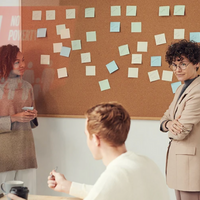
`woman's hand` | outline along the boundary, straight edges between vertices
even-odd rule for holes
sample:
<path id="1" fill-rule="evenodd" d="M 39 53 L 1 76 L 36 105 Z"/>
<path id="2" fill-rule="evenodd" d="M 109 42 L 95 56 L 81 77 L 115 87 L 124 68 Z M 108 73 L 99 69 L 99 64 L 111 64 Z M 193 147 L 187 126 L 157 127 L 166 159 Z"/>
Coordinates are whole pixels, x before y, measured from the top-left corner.
<path id="1" fill-rule="evenodd" d="M 11 121 L 13 122 L 17 122 L 15 121 L 20 122 L 29 122 L 35 118 L 37 117 L 37 110 L 35 109 L 33 110 L 29 110 L 18 113 L 11 116 Z"/>
<path id="2" fill-rule="evenodd" d="M 15 200 L 26 200 L 24 199 L 19 197 L 13 194 L 10 193 L 7 195 L 10 199 Z"/>
<path id="3" fill-rule="evenodd" d="M 178 118 L 173 120 L 174 121 L 168 121 L 166 126 L 170 132 L 174 134 L 175 135 L 181 134 L 184 128 L 184 126 L 177 120 L 181 117 L 179 116 Z"/>
<path id="4" fill-rule="evenodd" d="M 72 182 L 67 180 L 64 176 L 65 175 L 55 172 L 55 170 L 53 170 L 50 174 L 50 176 L 48 176 L 48 182 L 47 180 L 48 186 L 48 187 L 58 192 L 63 192 L 69 194 L 70 189 L 71 185 Z"/>

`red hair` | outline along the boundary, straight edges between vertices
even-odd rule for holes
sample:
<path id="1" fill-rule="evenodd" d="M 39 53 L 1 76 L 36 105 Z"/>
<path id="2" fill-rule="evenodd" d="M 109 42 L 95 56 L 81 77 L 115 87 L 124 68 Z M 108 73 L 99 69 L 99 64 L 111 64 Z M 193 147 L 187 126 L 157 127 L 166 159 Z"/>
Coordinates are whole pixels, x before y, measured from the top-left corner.
<path id="1" fill-rule="evenodd" d="M 9 45 L 4 45 L 0 47 L 0 78 L 6 78 L 4 79 L 8 78 L 8 77 L 10 73 L 13 69 L 13 65 L 16 59 L 17 55 L 18 52 L 20 51 L 18 47 L 15 45 L 7 44 Z"/>
<path id="2" fill-rule="evenodd" d="M 110 103 L 102 103 L 95 106 L 86 111 L 86 116 L 88 120 L 87 123 L 87 129 L 90 135 L 94 134 L 98 136 L 106 142 L 110 144 L 112 146 L 120 146 L 124 144 L 127 138 L 128 133 L 130 128 L 130 118 L 129 114 L 120 104 L 116 103 L 108 102 Z"/>

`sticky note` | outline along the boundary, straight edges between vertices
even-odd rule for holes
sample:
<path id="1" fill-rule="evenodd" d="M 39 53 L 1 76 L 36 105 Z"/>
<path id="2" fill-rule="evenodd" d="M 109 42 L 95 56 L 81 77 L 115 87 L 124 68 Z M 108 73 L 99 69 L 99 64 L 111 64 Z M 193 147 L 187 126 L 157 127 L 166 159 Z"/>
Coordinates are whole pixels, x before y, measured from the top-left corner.
<path id="1" fill-rule="evenodd" d="M 61 29 L 60 32 L 61 39 L 65 39 L 70 38 L 70 32 L 69 28 L 65 29 Z"/>
<path id="2" fill-rule="evenodd" d="M 92 42 L 96 41 L 96 31 L 89 31 L 91 32 L 86 32 L 86 41 L 88 42 Z"/>
<path id="3" fill-rule="evenodd" d="M 46 20 L 55 20 L 55 10 L 46 10 Z"/>
<path id="4" fill-rule="evenodd" d="M 73 40 L 71 41 L 72 49 L 73 50 L 80 50 L 81 48 L 81 40 Z"/>
<path id="5" fill-rule="evenodd" d="M 137 6 L 126 6 L 126 16 L 136 16 L 137 8 Z"/>
<path id="6" fill-rule="evenodd" d="M 62 46 L 60 54 L 62 56 L 69 57 L 71 49 L 72 48 L 68 47 Z"/>
<path id="7" fill-rule="evenodd" d="M 110 22 L 110 32 L 120 32 L 120 22 Z"/>
<path id="8" fill-rule="evenodd" d="M 56 29 L 57 35 L 60 35 L 61 34 L 61 30 L 64 29 L 66 29 L 65 24 L 59 24 L 61 25 L 56 25 Z"/>
<path id="9" fill-rule="evenodd" d="M 86 76 L 95 76 L 96 74 L 96 66 L 86 66 Z"/>
<path id="10" fill-rule="evenodd" d="M 58 78 L 61 78 L 69 76 L 67 74 L 67 68 L 65 67 L 63 68 L 61 68 L 57 69 Z"/>
<path id="11" fill-rule="evenodd" d="M 49 65 L 50 63 L 50 55 L 41 55 L 40 64 L 44 64 Z"/>
<path id="12" fill-rule="evenodd" d="M 174 39 L 184 39 L 185 37 L 185 29 L 174 29 Z"/>
<path id="13" fill-rule="evenodd" d="M 190 41 L 200 42 L 200 32 L 190 32 Z"/>
<path id="14" fill-rule="evenodd" d="M 95 8 L 93 7 L 91 8 L 85 8 L 85 18 L 94 18 L 95 16 Z"/>
<path id="15" fill-rule="evenodd" d="M 108 63 L 106 66 L 110 74 L 118 70 L 118 67 L 115 61 L 111 61 L 113 62 Z"/>
<path id="16" fill-rule="evenodd" d="M 56 53 L 60 53 L 61 52 L 62 44 L 63 43 L 53 43 L 53 52 Z"/>
<path id="17" fill-rule="evenodd" d="M 137 42 L 137 52 L 147 52 L 148 42 Z"/>
<path id="18" fill-rule="evenodd" d="M 128 78 L 138 78 L 138 68 L 128 68 Z"/>
<path id="19" fill-rule="evenodd" d="M 132 62 L 130 63 L 135 64 L 142 64 L 142 54 L 132 54 Z"/>
<path id="20" fill-rule="evenodd" d="M 32 11 L 32 20 L 41 20 L 42 16 L 42 11 Z"/>
<path id="21" fill-rule="evenodd" d="M 1 29 L 2 22 L 3 16 L 4 15 L 0 15 L 0 31 Z"/>
<path id="22" fill-rule="evenodd" d="M 151 66 L 161 66 L 161 56 L 151 56 Z"/>
<path id="23" fill-rule="evenodd" d="M 174 8 L 174 15 L 184 15 L 185 13 L 185 5 L 175 5 Z"/>
<path id="24" fill-rule="evenodd" d="M 121 6 L 111 6 L 111 16 L 121 16 Z"/>
<path id="25" fill-rule="evenodd" d="M 99 81 L 100 90 L 103 91 L 110 89 L 110 85 L 108 79 L 104 79 L 106 80 Z"/>
<path id="26" fill-rule="evenodd" d="M 91 56 L 90 52 L 86 53 L 81 53 L 81 63 L 86 63 L 91 62 Z"/>
<path id="27" fill-rule="evenodd" d="M 47 29 L 48 28 L 40 28 L 38 29 L 37 30 L 37 38 L 39 38 L 46 37 Z"/>
<path id="28" fill-rule="evenodd" d="M 66 19 L 75 19 L 75 9 L 66 9 Z"/>
<path id="29" fill-rule="evenodd" d="M 171 83 L 172 92 L 175 93 L 177 89 L 181 84 L 181 81 L 178 81 L 180 82 Z"/>
<path id="30" fill-rule="evenodd" d="M 172 81 L 173 73 L 172 71 L 163 70 L 162 76 L 162 80 L 165 81 Z"/>
<path id="31" fill-rule="evenodd" d="M 155 80 L 160 80 L 160 76 L 159 75 L 158 70 L 153 70 L 155 71 L 148 72 L 148 74 L 150 82 L 157 81 Z"/>
<path id="32" fill-rule="evenodd" d="M 130 54 L 128 44 L 124 45 L 118 47 L 120 56 L 122 56 Z"/>
<path id="33" fill-rule="evenodd" d="M 131 22 L 131 32 L 142 32 L 142 23 L 140 22 Z"/>
<path id="34" fill-rule="evenodd" d="M 159 16 L 169 16 L 170 12 L 170 6 L 160 6 L 159 9 Z"/>
<path id="35" fill-rule="evenodd" d="M 159 34 L 154 36 L 155 38 L 156 45 L 159 45 L 167 43 L 166 42 L 165 33 L 161 34 Z"/>

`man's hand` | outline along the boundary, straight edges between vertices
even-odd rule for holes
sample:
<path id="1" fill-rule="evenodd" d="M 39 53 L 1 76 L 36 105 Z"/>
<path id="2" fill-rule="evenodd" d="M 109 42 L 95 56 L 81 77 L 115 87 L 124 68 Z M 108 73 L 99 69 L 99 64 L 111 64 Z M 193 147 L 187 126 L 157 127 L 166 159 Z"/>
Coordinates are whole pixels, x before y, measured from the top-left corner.
<path id="1" fill-rule="evenodd" d="M 48 187 L 58 192 L 63 192 L 69 194 L 70 189 L 71 185 L 72 182 L 67 180 L 64 176 L 65 175 L 55 172 L 55 170 L 53 170 L 50 174 L 50 176 L 48 176 L 48 182 L 47 180 L 48 186 Z"/>

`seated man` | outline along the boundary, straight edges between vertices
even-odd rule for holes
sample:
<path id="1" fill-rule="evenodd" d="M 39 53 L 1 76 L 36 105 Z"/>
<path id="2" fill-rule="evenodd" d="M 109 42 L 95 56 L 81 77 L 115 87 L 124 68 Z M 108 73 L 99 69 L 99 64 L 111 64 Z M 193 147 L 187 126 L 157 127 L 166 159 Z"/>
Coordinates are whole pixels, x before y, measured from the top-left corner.
<path id="1" fill-rule="evenodd" d="M 86 113 L 86 123 L 85 132 L 87 139 L 87 144 L 95 160 L 99 160 L 101 159 L 106 167 L 106 169 L 93 186 L 81 184 L 69 181 L 62 174 L 58 173 L 53 170 L 48 178 L 48 186 L 54 190 L 59 192 L 63 192 L 85 200 L 160 200 L 169 200 L 168 190 L 166 186 L 164 178 L 156 164 L 151 160 L 145 156 L 141 156 L 127 150 L 125 144 L 130 126 L 130 117 L 127 111 L 118 103 L 103 103 L 90 108 Z"/>

